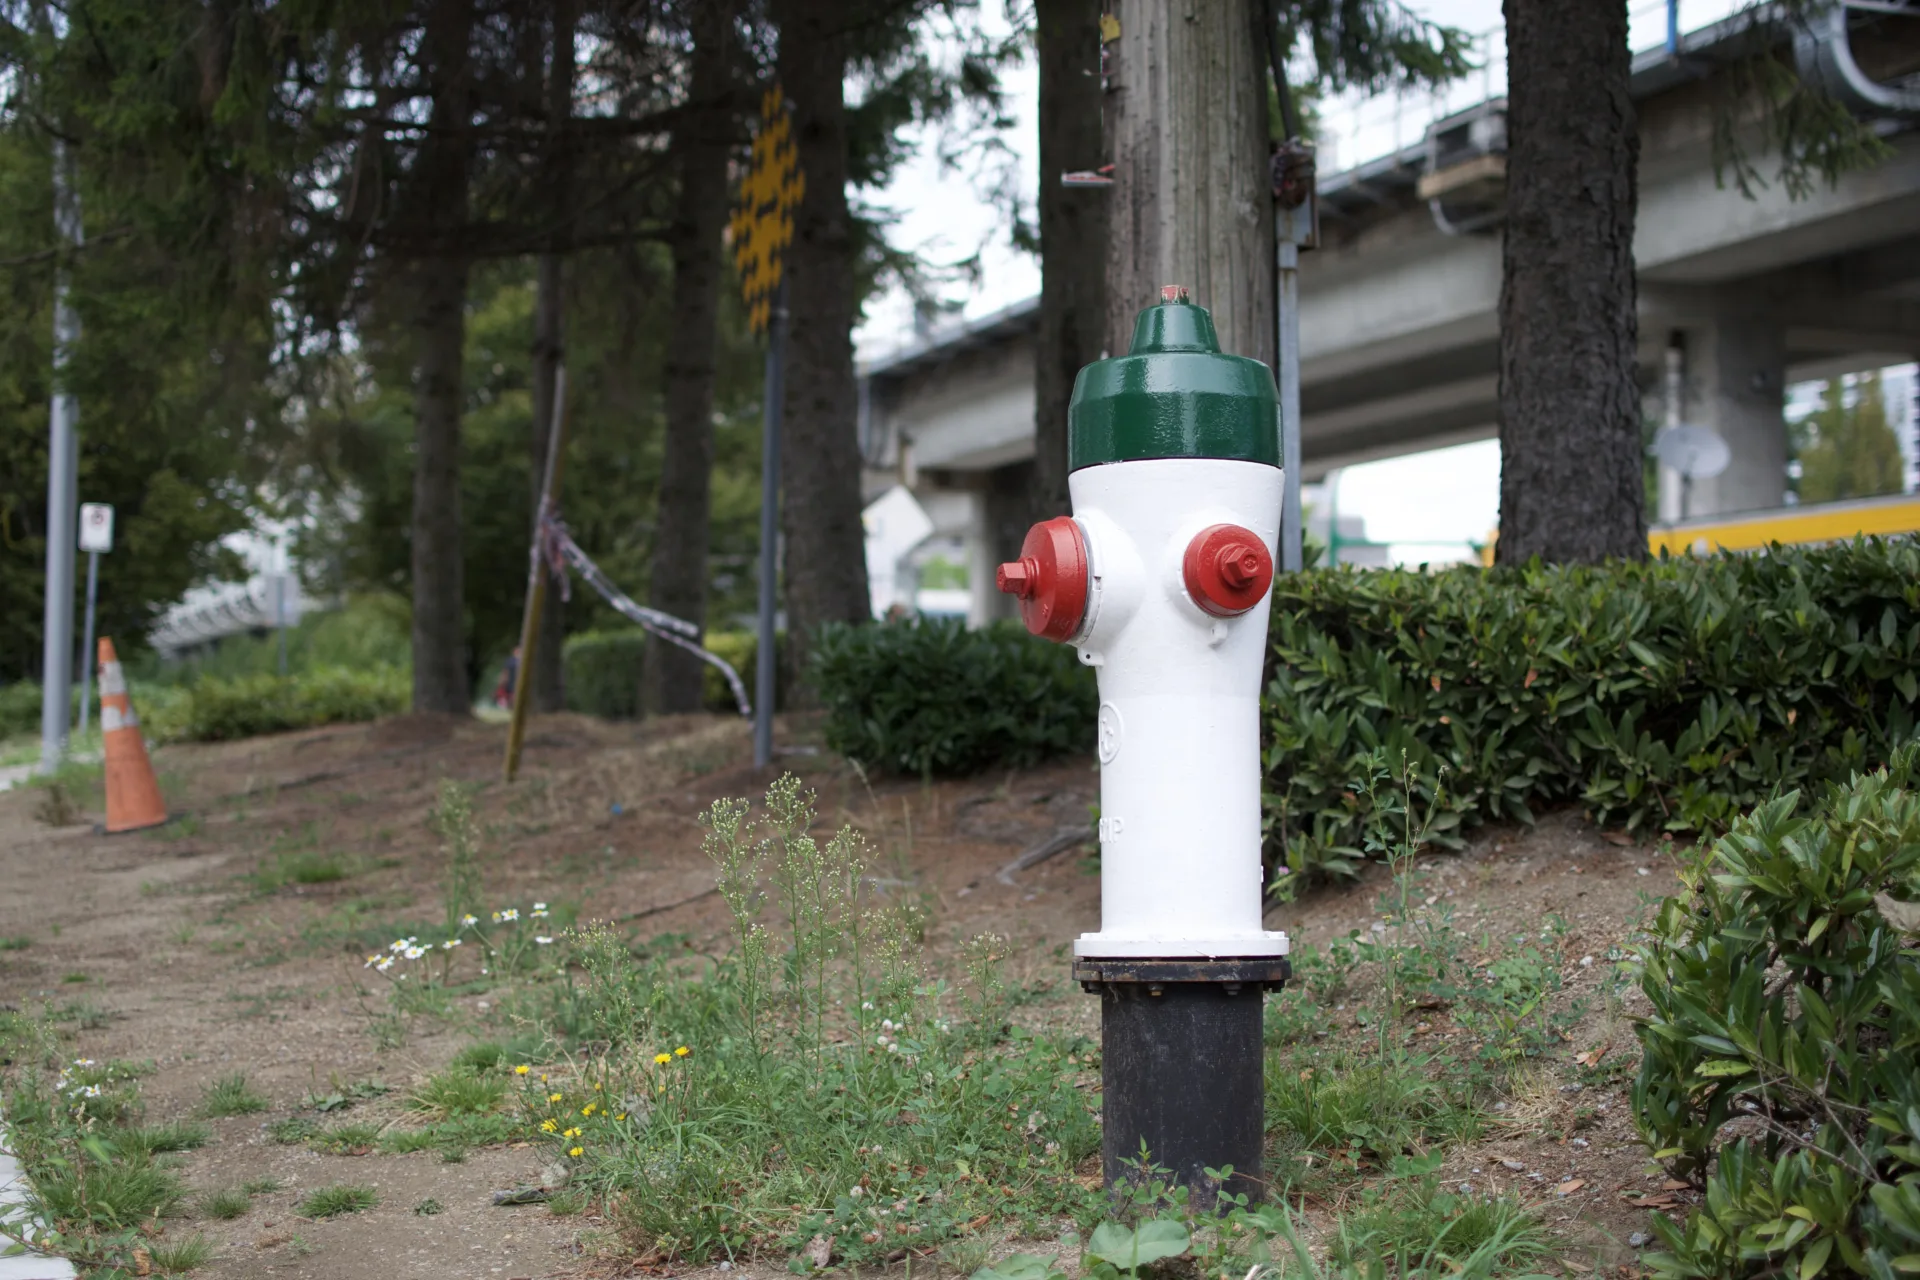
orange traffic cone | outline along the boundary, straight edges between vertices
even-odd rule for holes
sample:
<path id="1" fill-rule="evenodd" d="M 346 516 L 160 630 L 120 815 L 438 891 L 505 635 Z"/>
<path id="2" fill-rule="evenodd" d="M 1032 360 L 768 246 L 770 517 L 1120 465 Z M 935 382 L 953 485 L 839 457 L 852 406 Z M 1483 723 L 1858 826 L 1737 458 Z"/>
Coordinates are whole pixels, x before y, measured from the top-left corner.
<path id="1" fill-rule="evenodd" d="M 142 829 L 166 822 L 167 813 L 127 691 L 125 680 L 111 639 L 103 638 L 98 643 L 101 705 L 100 721 L 105 753 L 106 830 L 111 833 Z"/>

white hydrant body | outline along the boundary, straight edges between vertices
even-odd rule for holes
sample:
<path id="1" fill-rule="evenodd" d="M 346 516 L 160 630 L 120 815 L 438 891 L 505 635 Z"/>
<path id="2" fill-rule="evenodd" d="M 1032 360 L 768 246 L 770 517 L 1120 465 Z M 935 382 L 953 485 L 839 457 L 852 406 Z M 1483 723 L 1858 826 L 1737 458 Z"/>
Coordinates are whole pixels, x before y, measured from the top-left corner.
<path id="1" fill-rule="evenodd" d="M 1262 928 L 1260 688 L 1283 490 L 1272 374 L 1256 361 L 1221 354 L 1208 313 L 1172 287 L 1140 315 L 1130 353 L 1082 369 L 1070 409 L 1070 491 L 1073 515 L 1044 522 L 1030 530 L 1020 560 L 1000 567 L 1000 588 L 1020 597 L 1021 617 L 1037 635 L 1072 644 L 1098 675 L 1102 916 L 1100 929 L 1075 940 L 1076 959 L 1252 960 L 1286 955 L 1287 935 Z"/>
<path id="2" fill-rule="evenodd" d="M 1101 929 L 1075 940 L 1076 957 L 1246 957 L 1287 953 L 1287 935 L 1262 929 L 1259 693 L 1269 610 L 1268 596 L 1237 617 L 1213 617 L 1196 604 L 1184 581 L 1183 562 L 1189 546 L 1205 529 L 1225 523 L 1257 534 L 1269 558 L 1276 553 L 1283 478 L 1278 468 L 1247 461 L 1183 458 L 1117 463 L 1080 469 L 1069 478 L 1075 520 L 1086 533 L 1091 573 L 1087 627 L 1074 642 L 1083 661 L 1095 667 L 1099 691 Z"/>

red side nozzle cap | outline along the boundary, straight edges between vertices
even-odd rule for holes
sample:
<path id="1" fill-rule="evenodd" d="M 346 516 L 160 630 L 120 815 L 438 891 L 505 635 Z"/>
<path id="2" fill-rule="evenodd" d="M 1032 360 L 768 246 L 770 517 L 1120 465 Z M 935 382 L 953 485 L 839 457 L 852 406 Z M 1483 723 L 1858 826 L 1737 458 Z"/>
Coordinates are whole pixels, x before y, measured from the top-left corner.
<path id="1" fill-rule="evenodd" d="M 1263 540 L 1251 531 L 1237 525 L 1222 523 L 1205 528 L 1190 541 L 1183 560 L 1184 581 L 1189 595 L 1201 610 L 1216 617 L 1231 617 L 1249 612 L 1267 595 L 1273 580 L 1273 560 Z"/>
<path id="2" fill-rule="evenodd" d="M 1086 613 L 1088 590 L 1088 558 L 1084 535 L 1071 517 L 1058 517 L 1032 526 L 1024 541 L 1019 560 L 1000 565 L 995 578 L 999 590 L 1017 597 L 1022 621 L 1031 634 L 1055 641 L 1067 641 L 1079 631 Z"/>

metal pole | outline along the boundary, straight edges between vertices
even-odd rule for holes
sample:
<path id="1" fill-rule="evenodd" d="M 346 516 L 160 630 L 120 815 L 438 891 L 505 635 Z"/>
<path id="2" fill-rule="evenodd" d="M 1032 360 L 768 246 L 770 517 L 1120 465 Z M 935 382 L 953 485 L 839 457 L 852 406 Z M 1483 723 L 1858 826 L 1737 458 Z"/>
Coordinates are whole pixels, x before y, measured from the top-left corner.
<path id="1" fill-rule="evenodd" d="M 275 548 L 275 622 L 277 634 L 277 672 L 282 677 L 286 677 L 288 664 L 287 659 L 286 612 L 285 606 L 287 561 L 283 541 L 277 541 Z"/>
<path id="2" fill-rule="evenodd" d="M 84 617 L 83 643 L 79 655 L 81 678 L 81 694 L 79 704 L 78 736 L 84 738 L 88 730 L 90 719 L 91 679 L 94 660 L 95 611 L 97 590 L 97 571 L 99 556 L 97 550 L 88 553 L 88 568 Z"/>
<path id="3" fill-rule="evenodd" d="M 755 694 L 754 759 L 756 768 L 765 768 L 771 763 L 776 661 L 775 611 L 777 602 L 780 456 L 784 387 L 784 352 L 787 320 L 786 285 L 784 278 L 776 289 L 771 310 L 764 382 L 762 507 L 761 511 Z"/>
<path id="4" fill-rule="evenodd" d="M 519 647 L 519 660 L 515 674 L 511 716 L 504 768 L 505 781 L 512 782 L 516 776 L 524 739 L 526 717 L 531 700 L 530 685 L 546 588 L 546 567 L 542 561 L 542 530 L 556 508 L 566 421 L 566 377 L 564 364 L 556 368 L 546 459 L 544 463 L 541 493 L 530 550 L 529 573 Z"/>
<path id="5" fill-rule="evenodd" d="M 1284 496 L 1281 531 L 1281 568 L 1287 572 L 1299 572 L 1303 566 L 1301 497 L 1300 382 L 1298 243 L 1290 236 L 1294 219 L 1282 216 L 1279 220 L 1278 267 L 1279 389 Z"/>
<path id="6" fill-rule="evenodd" d="M 54 307 L 53 393 L 50 415 L 43 661 L 42 753 L 39 769 L 44 773 L 55 771 L 66 753 L 70 718 L 73 604 L 77 519 L 78 408 L 76 399 L 63 385 L 64 375 L 80 335 L 79 317 L 70 300 L 69 268 L 64 263 L 56 270 Z M 66 143 L 57 136 L 53 141 L 54 212 L 57 232 L 65 245 L 77 248 L 83 243 L 79 198 Z"/>

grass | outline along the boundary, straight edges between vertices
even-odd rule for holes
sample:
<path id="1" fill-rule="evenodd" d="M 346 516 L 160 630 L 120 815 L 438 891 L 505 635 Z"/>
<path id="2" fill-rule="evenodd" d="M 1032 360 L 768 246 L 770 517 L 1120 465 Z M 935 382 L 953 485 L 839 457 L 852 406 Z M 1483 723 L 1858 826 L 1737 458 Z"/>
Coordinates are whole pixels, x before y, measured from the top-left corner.
<path id="1" fill-rule="evenodd" d="M 433 1216 L 444 1212 L 444 1206 L 436 1199 L 429 1197 L 419 1202 L 413 1209 L 414 1214 L 421 1216 Z"/>
<path id="2" fill-rule="evenodd" d="M 261 1113 L 268 1109 L 269 1103 L 265 1097 L 252 1089 L 243 1073 L 233 1073 L 217 1079 L 206 1087 L 201 1104 L 201 1114 L 210 1117 L 229 1117 Z"/>
<path id="3" fill-rule="evenodd" d="M 537 1035 L 518 1035 L 501 1042 L 484 1041 L 468 1045 L 458 1052 L 450 1065 L 453 1070 L 464 1070 L 476 1074 L 520 1063 L 540 1060 L 548 1054 L 548 1048 L 545 1037 Z"/>
<path id="4" fill-rule="evenodd" d="M 296 1207 L 296 1211 L 300 1216 L 317 1219 L 370 1210 L 379 1204 L 379 1196 L 373 1187 L 362 1184 L 336 1184 L 317 1189 L 302 1198 Z"/>
<path id="5" fill-rule="evenodd" d="M 334 883 L 347 879 L 352 873 L 351 867 L 340 856 L 311 850 L 304 850 L 296 853 L 282 853 L 253 873 L 250 878 L 256 890 L 263 893 L 270 893 L 290 885 L 313 886 Z"/>
<path id="6" fill-rule="evenodd" d="M 505 1076 L 477 1074 L 466 1070 L 454 1069 L 433 1075 L 411 1092 L 407 1101 L 411 1110 L 436 1116 L 480 1115 L 489 1113 L 499 1108 L 506 1096 L 507 1082 Z"/>
<path id="7" fill-rule="evenodd" d="M 186 1194 L 177 1173 L 138 1155 L 128 1155 L 104 1164 L 88 1157 L 74 1161 L 50 1162 L 36 1172 L 35 1194 L 48 1217 L 59 1223 L 80 1224 L 96 1230 L 119 1230 L 135 1227 L 146 1221 L 175 1213 Z"/>
<path id="8" fill-rule="evenodd" d="M 184 1275 L 207 1263 L 214 1257 L 215 1245 L 203 1235 L 196 1234 L 175 1240 L 154 1241 L 148 1244 L 147 1249 L 153 1271 L 162 1276 Z"/>
<path id="9" fill-rule="evenodd" d="M 272 1193 L 281 1190 L 283 1185 L 278 1178 L 267 1178 L 250 1180 L 242 1184 L 242 1188 L 248 1195 L 253 1196 Z"/>
<path id="10" fill-rule="evenodd" d="M 203 1146 L 211 1139 L 211 1133 L 207 1126 L 184 1122 L 171 1122 L 163 1124 L 130 1128 L 121 1132 L 116 1139 L 116 1145 L 123 1151 L 136 1151 L 148 1156 L 192 1150 Z"/>
<path id="11" fill-rule="evenodd" d="M 26 949 L 33 945 L 32 940 L 25 936 L 11 936 L 7 937 L 0 937 L 0 952 L 17 951 Z"/>
<path id="12" fill-rule="evenodd" d="M 197 1204 L 203 1216 L 219 1220 L 232 1220 L 243 1216 L 251 1209 L 251 1198 L 245 1189 L 236 1187 L 215 1190 L 204 1193 Z"/>
<path id="13" fill-rule="evenodd" d="M 1329 1252 L 1335 1262 L 1351 1264 L 1374 1258 L 1389 1258 L 1401 1275 L 1429 1274 L 1476 1269 L 1500 1271 L 1523 1266 L 1545 1255 L 1550 1243 L 1538 1219 L 1511 1199 L 1442 1193 L 1429 1176 L 1408 1184 L 1393 1184 L 1343 1219 Z"/>

